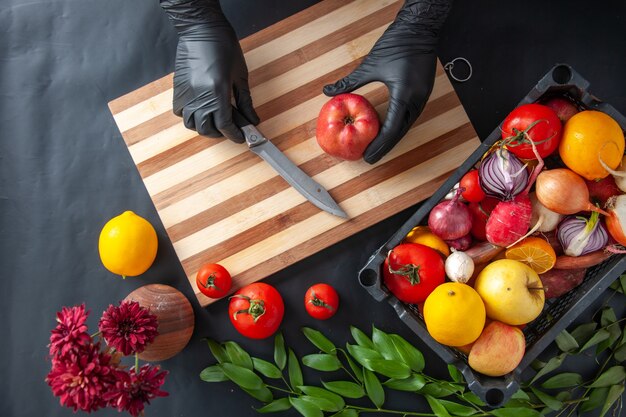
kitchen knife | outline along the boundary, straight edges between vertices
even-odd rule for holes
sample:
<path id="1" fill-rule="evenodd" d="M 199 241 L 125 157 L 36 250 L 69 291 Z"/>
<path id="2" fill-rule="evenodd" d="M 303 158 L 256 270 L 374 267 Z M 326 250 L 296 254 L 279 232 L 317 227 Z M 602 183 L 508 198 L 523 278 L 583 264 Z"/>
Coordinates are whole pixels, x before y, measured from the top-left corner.
<path id="1" fill-rule="evenodd" d="M 313 204 L 319 208 L 338 217 L 347 218 L 349 217 L 334 200 L 325 188 L 311 178 L 290 160 L 252 124 L 234 108 L 233 113 L 235 122 L 240 128 L 244 134 L 246 142 L 250 150 L 271 165 L 279 175 Z"/>

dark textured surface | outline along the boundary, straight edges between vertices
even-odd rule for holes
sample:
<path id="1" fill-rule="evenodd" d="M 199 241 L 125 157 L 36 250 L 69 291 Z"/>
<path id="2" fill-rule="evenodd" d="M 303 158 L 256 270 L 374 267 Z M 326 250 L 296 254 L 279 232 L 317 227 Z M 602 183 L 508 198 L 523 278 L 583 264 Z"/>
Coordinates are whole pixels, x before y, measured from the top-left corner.
<path id="1" fill-rule="evenodd" d="M 5 0 L 0 6 L 0 222 L 0 316 L 2 340 L 0 344 L 0 416 L 70 416 L 71 411 L 60 408 L 43 380 L 49 368 L 45 349 L 56 311 L 62 306 L 86 302 L 93 315 L 89 323 L 93 330 L 102 310 L 143 284 L 155 282 L 173 285 L 190 297 L 195 308 L 197 329 L 188 348 L 162 366 L 172 372 L 164 387 L 172 396 L 154 401 L 147 416 L 253 416 L 256 402 L 229 383 L 205 384 L 196 377 L 203 367 L 213 362 L 201 338 L 235 339 L 252 352 L 269 359 L 272 341 L 252 342 L 237 335 L 227 318 L 226 300 L 200 311 L 160 222 L 106 106 L 108 101 L 166 74 L 174 68 L 175 33 L 155 0 L 63 0 L 36 2 Z M 445 26 L 440 51 L 442 62 L 460 55 L 471 60 L 475 74 L 469 82 L 454 85 L 479 135 L 484 138 L 554 62 L 568 62 L 592 83 L 591 90 L 626 114 L 626 57 L 623 42 L 626 37 L 626 4 L 614 0 L 592 10 L 587 1 L 525 2 L 457 1 Z M 444 377 L 446 367 L 403 326 L 386 303 L 376 304 L 356 283 L 356 272 L 374 249 L 388 238 L 409 215 L 409 209 L 267 279 L 284 295 L 287 313 L 282 328 L 288 343 L 301 355 L 314 351 L 298 332 L 303 324 L 318 327 L 339 344 L 347 341 L 349 323 L 366 328 L 372 323 L 388 331 L 403 334 L 424 351 L 430 372 Z M 144 276 L 123 281 L 104 270 L 97 254 L 97 237 L 105 221 L 129 208 L 154 223 L 161 241 L 156 263 Z M 316 2 L 314 1 L 226 0 L 224 8 L 241 38 Z M 305 289 L 317 281 L 331 282 L 340 290 L 341 308 L 333 320 L 319 323 L 307 317 L 301 304 Z M 427 410 L 424 400 L 411 395 L 389 394 L 388 409 Z M 591 358 L 581 363 L 566 363 L 588 373 L 594 366 Z M 623 316 L 623 298 L 613 297 L 613 302 L 622 306 L 618 313 Z M 311 373 L 310 383 L 317 383 L 318 376 Z M 97 415 L 118 415 L 108 410 Z"/>

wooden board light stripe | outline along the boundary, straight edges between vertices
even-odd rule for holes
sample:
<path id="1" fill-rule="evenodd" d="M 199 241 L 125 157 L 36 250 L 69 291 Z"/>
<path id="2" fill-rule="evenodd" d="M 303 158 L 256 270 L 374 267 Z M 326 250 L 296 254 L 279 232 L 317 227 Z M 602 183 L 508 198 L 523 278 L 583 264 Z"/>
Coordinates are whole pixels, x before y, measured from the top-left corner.
<path id="1" fill-rule="evenodd" d="M 351 218 L 344 220 L 320 211 L 286 183 L 272 168 L 242 145 L 201 137 L 184 127 L 180 119 L 172 114 L 172 74 L 108 103 L 110 109 L 155 206 L 187 276 L 201 304 L 206 305 L 213 302 L 198 292 L 194 277 L 202 263 L 216 262 L 225 266 L 233 276 L 233 291 L 247 284 L 261 279 L 430 196 L 452 171 L 461 164 L 480 143 L 447 77 L 439 64 L 434 88 L 424 112 L 402 141 L 377 164 L 341 161 L 322 152 L 315 139 L 316 116 L 327 99 L 321 92 L 323 85 L 334 82 L 354 69 L 395 16 L 402 2 L 389 0 L 327 0 L 240 41 L 250 70 L 250 85 L 256 108 L 263 121 L 258 128 L 295 163 L 327 189 Z M 371 83 L 356 91 L 368 98 L 383 117 L 387 106 L 387 90 L 381 83 Z"/>

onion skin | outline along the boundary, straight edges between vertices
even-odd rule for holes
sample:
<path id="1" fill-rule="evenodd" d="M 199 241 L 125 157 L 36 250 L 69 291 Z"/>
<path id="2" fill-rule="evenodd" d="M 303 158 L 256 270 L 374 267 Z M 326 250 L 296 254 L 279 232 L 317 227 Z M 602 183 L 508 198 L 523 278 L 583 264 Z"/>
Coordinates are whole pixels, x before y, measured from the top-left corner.
<path id="1" fill-rule="evenodd" d="M 469 234 L 457 239 L 445 241 L 448 246 L 458 251 L 464 251 L 468 249 L 471 245 L 472 243 L 472 239 L 471 234 Z"/>
<path id="2" fill-rule="evenodd" d="M 608 242 L 608 235 L 606 230 L 599 219 L 599 213 L 593 213 L 590 219 L 579 217 L 570 216 L 565 218 L 559 225 L 557 231 L 557 235 L 565 254 L 569 256 L 580 256 L 604 248 Z"/>
<path id="3" fill-rule="evenodd" d="M 503 148 L 499 148 L 485 157 L 481 163 L 479 169 L 479 180 L 481 188 L 485 194 L 504 200 L 510 200 L 523 191 L 528 184 L 529 179 L 529 175 L 522 161 L 512 153 Z"/>
<path id="4" fill-rule="evenodd" d="M 536 195 L 541 204 L 550 210 L 559 214 L 568 215 L 576 214 L 581 211 L 595 211 L 605 215 L 609 214 L 592 204 L 589 200 L 589 192 L 583 178 L 569 169 L 563 168 L 558 168 L 541 172 L 537 177 L 536 186 Z"/>
<path id="5" fill-rule="evenodd" d="M 606 217 L 606 223 L 607 229 L 611 236 L 619 243 L 624 246 L 626 246 L 626 232 L 624 228 L 626 225 L 626 195 L 621 195 L 619 196 L 610 198 L 607 202 L 609 216 Z"/>
<path id="6" fill-rule="evenodd" d="M 532 212 L 532 208 L 530 200 L 527 194 L 520 194 L 511 201 L 498 203 L 498 204 L 491 214 L 487 222 L 486 229 L 486 236 L 488 241 L 494 245 L 506 247 L 515 242 L 527 233 L 530 227 L 530 221 Z"/>

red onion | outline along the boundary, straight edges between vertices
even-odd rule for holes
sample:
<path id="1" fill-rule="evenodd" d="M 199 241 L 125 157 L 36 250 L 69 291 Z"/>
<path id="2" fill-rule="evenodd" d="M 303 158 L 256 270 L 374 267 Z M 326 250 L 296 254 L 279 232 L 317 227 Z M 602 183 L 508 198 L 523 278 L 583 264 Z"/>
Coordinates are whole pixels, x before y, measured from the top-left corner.
<path id="1" fill-rule="evenodd" d="M 599 213 L 593 212 L 589 219 L 578 216 L 567 216 L 559 225 L 557 231 L 557 235 L 566 255 L 571 256 L 580 256 L 604 248 L 608 242 L 608 234 L 605 228 L 599 220 Z"/>
<path id="2" fill-rule="evenodd" d="M 462 251 L 468 250 L 472 243 L 472 238 L 471 233 L 460 238 L 453 240 L 447 240 L 445 241 L 448 246 L 455 249 L 455 250 Z"/>
<path id="3" fill-rule="evenodd" d="M 429 214 L 428 225 L 431 231 L 438 236 L 445 240 L 454 240 L 463 237 L 469 233 L 471 229 L 471 213 L 468 207 L 459 201 L 462 192 L 466 189 L 460 186 L 452 200 L 442 201 L 433 208 Z"/>
<path id="4" fill-rule="evenodd" d="M 529 175 L 525 164 L 513 154 L 503 148 L 499 148 L 484 158 L 479 168 L 479 178 L 481 187 L 486 194 L 492 196 L 499 198 L 505 201 L 510 200 L 523 191 L 526 187 L 529 181 Z"/>

